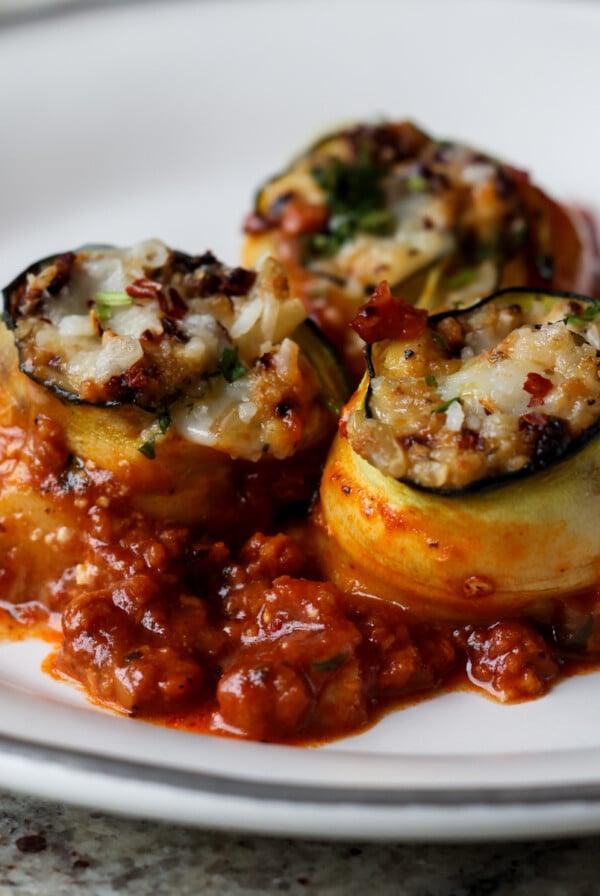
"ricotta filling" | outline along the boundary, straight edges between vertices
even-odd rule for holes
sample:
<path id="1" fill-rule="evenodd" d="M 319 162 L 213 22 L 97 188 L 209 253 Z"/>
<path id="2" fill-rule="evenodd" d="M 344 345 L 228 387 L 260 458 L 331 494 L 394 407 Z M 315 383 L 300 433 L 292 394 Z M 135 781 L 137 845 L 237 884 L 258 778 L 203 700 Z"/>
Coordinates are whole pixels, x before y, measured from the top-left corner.
<path id="1" fill-rule="evenodd" d="M 227 268 L 212 257 L 174 261 L 171 250 L 156 239 L 128 249 L 85 250 L 75 254 L 67 279 L 58 292 L 52 290 L 53 266 L 27 276 L 24 309 L 35 304 L 33 313 L 17 312 L 15 332 L 23 371 L 65 397 L 100 404 L 134 403 L 159 415 L 164 435 L 166 422 L 186 440 L 255 461 L 265 454 L 286 457 L 297 448 L 298 428 L 289 426 L 288 404 L 308 403 L 297 418 L 306 418 L 315 401 L 316 377 L 302 368 L 293 333 L 307 316 L 302 301 L 288 295 L 287 282 L 280 264 L 266 257 L 255 272 Z"/>
<path id="2" fill-rule="evenodd" d="M 535 471 L 560 459 L 586 432 L 594 432 L 600 421 L 600 362 L 597 345 L 596 303 L 584 304 L 571 299 L 543 301 L 543 296 L 521 306 L 516 302 L 492 300 L 469 313 L 447 318 L 410 343 L 379 342 L 373 349 L 375 376 L 371 379 L 366 412 L 364 406 L 353 408 L 347 419 L 348 438 L 356 451 L 388 475 L 411 482 L 421 487 L 453 491 L 524 470 Z M 451 348 L 444 340 L 453 332 L 455 343 Z"/>

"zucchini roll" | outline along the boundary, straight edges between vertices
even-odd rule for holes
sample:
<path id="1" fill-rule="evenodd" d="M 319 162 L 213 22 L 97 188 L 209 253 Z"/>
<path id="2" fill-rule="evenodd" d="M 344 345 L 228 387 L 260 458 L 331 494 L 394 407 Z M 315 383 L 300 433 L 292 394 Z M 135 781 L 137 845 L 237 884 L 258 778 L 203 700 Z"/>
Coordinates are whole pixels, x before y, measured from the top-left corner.
<path id="1" fill-rule="evenodd" d="M 246 219 L 245 263 L 251 264 L 267 250 L 284 261 L 289 268 L 293 291 L 302 296 L 326 333 L 338 344 L 354 372 L 364 372 L 358 343 L 346 326 L 375 285 L 385 279 L 412 303 L 428 309 L 468 305 L 499 288 L 520 285 L 587 292 L 594 290 L 594 247 L 589 223 L 579 214 L 560 206 L 532 184 L 527 174 L 465 145 L 434 139 L 409 122 L 354 126 L 325 137 L 294 161 L 288 170 L 267 182 L 258 192 L 254 210 Z"/>
<path id="2" fill-rule="evenodd" d="M 267 257 L 257 271 L 224 266 L 209 252 L 196 257 L 173 250 L 155 239 L 129 249 L 98 247 L 63 253 L 33 265 L 4 290 L 4 318 L 0 362 L 6 386 L 1 423 L 31 426 L 44 414 L 60 427 L 70 464 L 92 465 L 114 477 L 132 508 L 164 521 L 204 526 L 211 534 L 245 530 L 244 520 L 267 524 L 268 508 L 308 498 L 317 481 L 323 451 L 335 428 L 336 414 L 347 395 L 343 372 L 328 344 L 308 321 L 302 301 L 289 295 L 287 279 L 280 264 Z"/>
<path id="3" fill-rule="evenodd" d="M 600 563 L 600 441 L 596 437 L 600 428 L 600 302 L 576 294 L 518 289 L 503 290 L 469 308 L 431 315 L 393 297 L 388 284 L 383 282 L 358 314 L 352 325 L 367 343 L 367 374 L 346 408 L 323 478 L 321 493 L 325 523 L 341 555 L 328 558 L 335 581 L 443 615 L 491 616 L 535 606 L 546 599 L 596 586 Z"/>

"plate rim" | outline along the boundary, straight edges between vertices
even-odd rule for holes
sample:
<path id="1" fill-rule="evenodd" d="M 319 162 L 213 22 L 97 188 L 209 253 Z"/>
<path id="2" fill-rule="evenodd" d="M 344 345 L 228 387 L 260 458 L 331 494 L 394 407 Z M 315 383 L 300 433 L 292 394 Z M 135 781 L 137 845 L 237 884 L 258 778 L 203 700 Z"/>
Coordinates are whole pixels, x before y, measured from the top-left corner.
<path id="1" fill-rule="evenodd" d="M 298 829 L 298 824 L 283 825 L 274 804 L 292 805 L 318 814 L 323 808 L 332 813 L 347 813 L 349 808 L 356 809 L 361 819 L 374 812 L 378 819 L 372 830 L 358 829 L 348 820 L 343 835 L 366 839 L 390 835 L 410 839 L 411 831 L 428 830 L 428 839 L 475 839 L 506 833 L 514 836 L 507 826 L 522 811 L 528 812 L 529 822 L 520 825 L 521 835 L 526 835 L 530 818 L 535 817 L 536 835 L 544 812 L 556 811 L 550 833 L 564 832 L 564 824 L 558 816 L 567 809 L 577 813 L 581 807 L 579 828 L 570 821 L 569 831 L 600 829 L 600 747 L 581 751 L 599 771 L 584 780 L 512 786 L 481 784 L 439 787 L 434 784 L 412 788 L 396 783 L 381 782 L 379 787 L 332 786 L 265 781 L 164 765 L 158 763 L 106 754 L 100 750 L 87 752 L 75 746 L 39 742 L 34 738 L 2 732 L 4 726 L 0 724 L 0 757 L 7 759 L 7 768 L 0 762 L 0 781 L 6 786 L 40 793 L 39 772 L 41 768 L 52 770 L 44 787 L 52 798 L 87 805 L 90 797 L 72 789 L 64 790 L 63 774 L 71 772 L 77 780 L 97 778 L 106 786 L 106 802 L 127 814 L 137 814 L 134 807 L 124 811 L 112 798 L 114 787 L 126 782 L 135 788 L 168 789 L 175 797 L 186 795 L 209 800 L 227 797 L 252 807 L 252 821 L 239 822 L 243 829 L 285 835 Z M 232 830 L 236 827 L 234 818 L 207 817 L 201 804 L 191 819 L 193 823 Z M 74 12 L 122 14 L 114 5 L 97 0 L 78 10 L 70 6 L 61 10 L 61 14 Z M 575 7 L 595 18 L 600 11 L 585 0 L 549 0 L 558 8 Z M 308 829 L 305 820 L 303 830 L 317 831 L 323 837 L 336 837 L 337 833 L 328 829 L 328 821 L 313 818 Z M 464 812 L 491 811 L 487 820 L 479 818 L 480 830 L 475 830 L 464 822 Z M 415 812 L 423 810 L 431 827 L 425 828 L 414 824 Z M 325 766 L 336 763 L 335 744 L 331 752 L 322 751 Z M 432 812 L 444 816 L 443 830 L 432 825 Z M 448 759 L 468 762 L 468 755 L 451 754 Z M 547 0 L 528 0 L 527 7 L 542 6 Z M 103 801 L 96 788 L 92 805 Z M 379 761 L 376 753 L 364 751 L 371 761 Z M 146 804 L 143 817 L 153 817 L 153 813 Z M 179 821 L 177 810 L 171 810 L 170 820 Z M 129 0 L 128 6 L 141 6 L 140 0 Z M 435 753 L 436 762 L 444 762 L 446 756 Z M 177 7 L 189 5 L 189 0 L 178 0 Z M 459 5 L 470 6 L 474 0 L 461 0 Z M 537 757 L 530 751 L 527 756 L 532 763 Z M 498 0 L 486 0 L 491 5 L 499 6 Z M 260 821 L 260 812 L 271 817 Z M 217 6 L 216 0 L 211 0 L 206 6 Z M 498 811 L 506 820 L 498 822 Z M 345 754 L 361 758 L 361 753 Z M 28 25 L 30 20 L 24 20 L 18 24 Z M 157 805 L 154 817 L 161 811 Z M 156 7 L 156 0 L 147 4 Z"/>

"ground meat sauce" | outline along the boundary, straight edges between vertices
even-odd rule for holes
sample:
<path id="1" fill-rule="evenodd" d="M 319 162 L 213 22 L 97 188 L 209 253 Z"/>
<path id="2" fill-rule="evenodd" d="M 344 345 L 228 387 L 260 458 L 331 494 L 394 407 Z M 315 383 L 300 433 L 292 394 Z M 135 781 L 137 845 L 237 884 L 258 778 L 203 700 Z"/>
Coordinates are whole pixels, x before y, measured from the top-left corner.
<path id="1" fill-rule="evenodd" d="M 127 499 L 109 476 L 89 470 L 83 478 L 63 451 L 60 431 L 49 420 L 41 420 L 27 434 L 15 426 L 0 439 L 1 466 L 14 464 L 11 454 L 18 445 L 20 461 L 39 490 L 72 516 L 74 534 L 64 538 L 66 560 L 74 554 L 81 558 L 74 568 L 57 568 L 49 581 L 47 567 L 29 570 L 31 597 L 43 583 L 45 608 L 34 602 L 2 604 L 3 634 L 18 638 L 25 631 L 51 631 L 49 613 L 62 616 L 62 640 L 48 665 L 59 676 L 80 683 L 91 699 L 132 716 L 192 730 L 267 741 L 314 744 L 362 730 L 386 711 L 447 688 L 472 684 L 501 701 L 519 701 L 543 695 L 555 680 L 583 663 L 594 664 L 600 652 L 600 619 L 596 594 L 578 595 L 547 610 L 539 620 L 513 619 L 466 625 L 417 621 L 400 606 L 375 598 L 346 594 L 320 578 L 313 545 L 317 522 L 288 518 L 287 532 L 255 533 L 237 549 L 207 540 L 190 528 L 166 525 L 129 512 Z M 6 596 L 16 595 L 23 558 L 15 551 L 5 557 L 2 572 Z"/>
<path id="2" fill-rule="evenodd" d="M 480 626 L 417 623 L 399 605 L 340 593 L 333 585 L 307 577 L 313 573 L 311 558 L 296 539 L 284 534 L 254 535 L 234 557 L 222 542 L 214 545 L 194 544 L 188 532 L 134 532 L 118 546 L 105 546 L 94 559 L 106 584 L 102 589 L 81 588 L 66 600 L 62 616 L 63 642 L 55 664 L 56 672 L 81 682 L 92 698 L 133 715 L 210 732 L 231 734 L 256 740 L 301 743 L 320 741 L 355 732 L 372 723 L 382 712 L 464 678 L 505 703 L 542 696 L 554 680 L 567 669 L 567 654 L 573 654 L 573 634 L 564 617 L 552 627 L 511 619 Z M 570 611 L 582 625 L 576 605 Z"/>
<path id="3" fill-rule="evenodd" d="M 363 730 L 387 711 L 454 687 L 472 687 L 505 703 L 540 697 L 561 676 L 595 666 L 600 658 L 600 602 L 595 588 L 501 618 L 477 609 L 477 600 L 494 588 L 483 575 L 470 575 L 444 608 L 444 622 L 403 608 L 402 583 L 390 596 L 375 588 L 352 594 L 325 572 L 328 545 L 315 492 L 347 389 L 328 349 L 310 328 L 297 329 L 306 311 L 288 292 L 278 266 L 266 261 L 259 276 L 242 268 L 224 269 L 211 254 L 189 257 L 154 242 L 125 257 L 133 267 L 124 291 L 95 290 L 95 311 L 69 283 L 82 259 L 70 252 L 58 257 L 9 295 L 22 374 L 12 334 L 0 331 L 0 422 L 0 633 L 7 639 L 39 634 L 56 645 L 45 670 L 81 686 L 91 700 L 133 717 L 196 731 L 263 741 L 314 745 Z M 113 388 L 148 391 L 165 384 L 137 362 L 106 382 L 102 396 L 92 395 L 95 379 L 80 371 L 81 359 L 66 351 L 70 329 L 88 326 L 82 337 L 96 361 L 104 350 L 99 332 L 109 319 L 116 332 L 120 314 L 150 311 L 149 328 L 122 336 L 153 350 L 152 327 L 169 358 L 167 390 L 161 399 L 112 408 Z M 385 335 L 417 340 L 427 328 L 427 314 L 397 300 L 383 283 L 358 318 L 357 333 L 370 344 Z M 560 454 L 565 433 L 541 412 L 557 391 L 548 377 L 527 367 L 523 376 L 528 405 L 522 423 L 539 456 Z M 317 235 L 324 224 L 323 206 L 298 196 L 283 204 L 279 221 L 286 235 Z M 180 361 L 200 333 L 215 335 L 214 358 L 200 364 L 202 390 L 183 399 L 177 390 L 190 387 Z M 244 348 L 253 332 L 242 297 L 253 290 L 271 329 L 269 338 Z M 206 308 L 189 304 L 212 297 L 220 314 L 239 313 L 229 332 L 191 314 Z M 337 333 L 348 322 L 327 292 L 322 327 Z M 461 327 L 448 316 L 438 334 L 449 349 L 460 345 Z M 480 434 L 466 427 L 458 434 L 460 451 L 476 450 Z M 291 333 L 278 331 L 272 313 L 279 308 Z M 467 622 L 458 601 L 476 599 Z M 218 445 L 203 437 L 218 421 Z M 402 361 L 415 363 L 416 352 L 406 344 Z M 56 308 L 59 295 L 72 301 L 64 313 Z M 42 339 L 28 339 L 29 316 Z M 255 438 L 248 443 L 248 419 L 256 420 Z M 108 250 L 109 263 L 123 263 L 118 250 Z M 386 157 L 388 142 L 380 139 L 374 147 Z M 140 251 L 155 267 L 138 266 Z M 369 515 L 375 501 L 361 491 Z M 341 493 L 349 499 L 354 486 L 343 484 Z M 107 262 L 101 252 L 92 254 L 94 264 Z M 257 390 L 248 392 L 251 368 Z M 191 450 L 181 432 L 195 437 Z"/>

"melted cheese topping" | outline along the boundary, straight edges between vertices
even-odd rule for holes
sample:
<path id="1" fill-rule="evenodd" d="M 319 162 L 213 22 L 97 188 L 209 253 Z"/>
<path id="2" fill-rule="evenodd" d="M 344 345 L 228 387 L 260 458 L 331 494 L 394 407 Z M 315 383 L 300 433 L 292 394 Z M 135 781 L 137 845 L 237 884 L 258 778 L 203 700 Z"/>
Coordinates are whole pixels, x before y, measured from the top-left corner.
<path id="1" fill-rule="evenodd" d="M 596 321 L 584 317 L 596 308 L 567 298 L 563 301 L 535 298 L 520 304 L 500 297 L 468 313 L 440 319 L 413 342 L 378 344 L 374 354 L 377 375 L 372 379 L 368 407 L 372 417 L 365 415 L 364 404 L 349 414 L 346 427 L 353 449 L 387 474 L 423 487 L 452 491 L 525 470 L 534 470 L 559 460 L 579 438 L 597 427 L 600 416 L 600 361 L 595 343 Z"/>
<path id="2" fill-rule="evenodd" d="M 281 458 L 290 456 L 309 438 L 319 437 L 324 412 L 319 403 L 320 387 L 315 372 L 294 341 L 294 332 L 307 316 L 302 301 L 289 295 L 286 277 L 280 264 L 267 257 L 255 272 L 225 267 L 209 253 L 196 258 L 173 252 L 157 240 L 129 249 L 87 250 L 62 256 L 26 276 L 7 298 L 23 372 L 69 400 L 102 405 L 133 404 L 160 415 L 162 431 L 171 423 L 183 439 L 255 462 L 265 455 Z"/>

